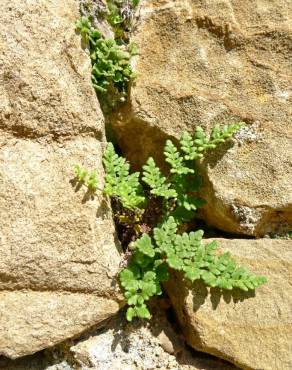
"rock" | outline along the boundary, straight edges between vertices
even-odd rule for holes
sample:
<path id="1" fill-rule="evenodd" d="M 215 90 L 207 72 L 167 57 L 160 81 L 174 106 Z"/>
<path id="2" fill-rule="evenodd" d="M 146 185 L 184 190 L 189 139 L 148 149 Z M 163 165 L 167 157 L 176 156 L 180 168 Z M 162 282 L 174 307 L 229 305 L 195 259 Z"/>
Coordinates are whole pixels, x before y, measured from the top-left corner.
<path id="1" fill-rule="evenodd" d="M 156 308 L 150 323 L 136 320 L 132 323 L 126 322 L 125 312 L 122 311 L 109 320 L 104 328 L 100 329 L 93 328 L 85 333 L 79 338 L 71 339 L 56 346 L 26 357 L 15 360 L 0 359 L 0 370 L 71 370 L 76 369 L 91 370 L 151 370 L 155 369 L 168 370 L 237 370 L 239 369 L 223 360 L 218 359 L 208 355 L 191 351 L 182 341 L 182 348 L 177 357 L 168 354 L 163 348 L 152 328 L 156 328 L 159 332 L 173 330 L 165 316 L 166 314 L 161 308 L 161 300 L 156 300 Z"/>
<path id="2" fill-rule="evenodd" d="M 182 351 L 182 347 L 180 342 L 175 334 L 173 330 L 167 330 L 164 329 L 158 334 L 157 338 L 162 348 L 168 353 L 174 355 L 176 355 Z"/>
<path id="3" fill-rule="evenodd" d="M 157 338 L 159 344 L 163 349 L 166 352 L 177 357 L 181 357 L 183 352 L 185 349 L 185 343 L 182 335 L 174 330 L 174 327 L 172 326 L 167 318 L 168 314 L 167 311 L 171 306 L 168 300 L 159 299 L 159 301 L 152 300 L 150 309 L 152 314 L 151 329 L 152 334 Z"/>
<path id="4" fill-rule="evenodd" d="M 264 275 L 268 278 L 268 283 L 260 287 L 254 292 L 243 293 L 238 291 L 221 293 L 214 289 L 208 290 L 200 283 L 196 283 L 192 290 L 177 275 L 166 284 L 166 288 L 189 345 L 198 350 L 226 359 L 243 369 L 288 370 L 292 368 L 292 324 L 291 320 L 292 294 L 291 282 L 292 274 L 292 241 L 267 239 L 255 240 L 233 240 L 219 239 L 220 249 L 229 251 L 233 254 L 237 261 L 259 274 Z"/>
<path id="5" fill-rule="evenodd" d="M 81 47 L 81 38 L 75 31 L 75 22 L 78 18 L 78 7 L 74 0 L 63 2 L 56 0 L 29 1 L 5 0 L 1 3 L 0 60 L 0 89 L 1 93 L 0 112 L 0 316 L 0 354 L 12 358 L 30 354 L 79 334 L 89 327 L 100 323 L 118 311 L 121 304 L 121 297 L 113 278 L 119 269 L 120 255 L 115 242 L 115 232 L 109 206 L 99 193 L 93 199 L 74 183 L 73 166 L 78 164 L 97 169 L 100 185 L 104 179 L 101 161 L 104 132 L 103 118 L 91 85 L 90 60 Z"/>
<path id="6" fill-rule="evenodd" d="M 211 225 L 231 233 L 262 236 L 267 233 L 292 229 L 292 128 L 291 55 L 292 33 L 291 24 L 292 4 L 289 0 L 251 1 L 247 3 L 240 0 L 204 1 L 149 0 L 143 3 L 140 20 L 133 41 L 138 44 L 139 54 L 135 63 L 138 77 L 132 88 L 129 101 L 122 110 L 113 116 L 113 124 L 124 153 L 139 168 L 151 154 L 159 160 L 166 137 L 178 138 L 182 131 L 192 131 L 199 124 L 209 131 L 215 123 L 244 121 L 248 124 L 237 136 L 236 140 L 222 146 L 206 158 L 201 167 L 204 180 L 203 197 L 209 202 L 203 211 L 204 218 Z"/>
<path id="7" fill-rule="evenodd" d="M 46 369 L 47 363 L 47 362 L 44 357 L 43 354 L 38 353 L 38 354 L 33 355 L 18 359 L 13 361 L 6 358 L 1 358 L 0 356 L 0 366 L 1 370 L 42 370 Z M 55 369 L 53 370 L 57 370 L 59 369 Z"/>
<path id="8" fill-rule="evenodd" d="M 120 315 L 113 318 L 108 325 L 106 330 L 94 332 L 70 348 L 72 354 L 77 368 L 82 368 L 100 370 L 108 370 L 112 369 L 117 370 L 124 369 L 133 370 L 137 369 L 150 370 L 154 369 L 187 370 L 197 370 L 201 369 L 210 370 L 237 370 L 234 366 L 218 359 L 208 356 L 190 352 L 182 341 L 179 344 L 180 349 L 174 345 L 177 356 L 171 355 L 162 345 L 158 333 L 166 332 L 169 337 L 170 332 L 172 342 L 178 343 L 178 339 L 174 339 L 175 334 L 170 324 L 166 319 L 160 306 L 158 304 L 150 323 L 137 321 L 129 324 L 125 319 L 124 311 Z"/>

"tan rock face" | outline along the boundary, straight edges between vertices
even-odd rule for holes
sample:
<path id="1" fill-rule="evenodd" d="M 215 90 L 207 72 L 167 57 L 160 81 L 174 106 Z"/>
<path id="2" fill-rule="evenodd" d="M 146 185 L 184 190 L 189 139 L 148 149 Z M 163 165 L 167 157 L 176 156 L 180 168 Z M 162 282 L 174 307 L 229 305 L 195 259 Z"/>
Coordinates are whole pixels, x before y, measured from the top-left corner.
<path id="1" fill-rule="evenodd" d="M 115 313 L 119 308 L 120 297 L 113 279 L 119 267 L 120 256 L 115 244 L 115 232 L 108 205 L 99 195 L 93 199 L 86 196 L 83 189 L 77 190 L 72 181 L 74 164 L 81 164 L 89 168 L 97 168 L 100 184 L 104 180 L 101 159 L 104 136 L 103 119 L 90 80 L 90 61 L 81 47 L 80 37 L 75 33 L 75 22 L 78 17 L 77 4 L 72 0 L 65 3 L 58 0 L 25 1 L 5 0 L 1 3 L 0 60 L 0 222 L 0 354 L 13 358 L 33 353 L 77 334 Z"/>
<path id="2" fill-rule="evenodd" d="M 255 240 L 234 240 L 218 239 L 220 248 L 231 251 L 237 261 L 259 274 L 264 275 L 268 278 L 268 283 L 260 287 L 254 292 L 245 293 L 237 292 L 220 294 L 217 290 L 208 290 L 200 283 L 195 284 L 192 290 L 177 276 L 165 285 L 174 307 L 188 343 L 194 348 L 223 358 L 235 364 L 244 369 L 271 370 L 289 370 L 292 366 L 292 324 L 291 317 L 292 299 L 291 279 L 292 275 L 292 241 L 263 239 Z"/>
<path id="3" fill-rule="evenodd" d="M 124 151 L 130 160 L 138 166 L 142 165 L 150 154 L 158 158 L 167 137 L 178 138 L 183 130 L 192 131 L 198 123 L 209 131 L 215 123 L 244 121 L 249 125 L 241 131 L 236 140 L 219 148 L 203 163 L 202 170 L 205 180 L 204 196 L 209 203 L 204 210 L 204 218 L 212 225 L 229 232 L 252 235 L 260 235 L 281 229 L 292 229 L 292 129 L 291 88 L 292 2 L 287 0 L 255 0 L 244 2 L 240 0 L 202 1 L 149 0 L 143 3 L 139 25 L 134 40 L 138 44 L 140 53 L 136 61 L 136 67 L 139 77 L 132 89 L 130 101 L 114 119 L 114 125 Z"/>
<path id="4" fill-rule="evenodd" d="M 81 293 L 60 292 L 51 290 L 49 291 L 27 291 L 0 292 L 0 307 L 1 312 L 0 323 L 3 331 L 1 336 L 0 343 L 2 354 L 11 358 L 15 358 L 29 354 L 45 347 L 49 347 L 61 341 L 65 338 L 69 338 L 77 335 L 93 325 L 98 323 L 103 320 L 116 313 L 118 305 L 114 300 L 97 296 L 93 294 Z"/>

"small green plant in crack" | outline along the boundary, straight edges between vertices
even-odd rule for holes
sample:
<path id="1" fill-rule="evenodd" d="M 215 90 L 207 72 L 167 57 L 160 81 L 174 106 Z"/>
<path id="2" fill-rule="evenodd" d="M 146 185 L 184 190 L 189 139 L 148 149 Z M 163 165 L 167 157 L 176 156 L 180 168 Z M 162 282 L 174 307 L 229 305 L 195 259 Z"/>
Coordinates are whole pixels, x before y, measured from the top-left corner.
<path id="1" fill-rule="evenodd" d="M 152 296 L 162 294 L 161 282 L 168 280 L 170 269 L 180 271 L 184 277 L 192 282 L 199 279 L 209 286 L 229 290 L 236 288 L 246 291 L 253 289 L 266 282 L 266 278 L 252 273 L 243 267 L 237 265 L 228 252 L 220 255 L 216 252 L 217 246 L 216 241 L 206 244 L 202 243 L 203 230 L 181 233 L 182 224 L 187 224 L 194 216 L 196 210 L 204 205 L 205 201 L 197 195 L 201 183 L 196 166 L 196 160 L 202 159 L 207 150 L 213 149 L 230 138 L 243 126 L 242 122 L 221 127 L 216 125 L 209 136 L 198 126 L 193 134 L 183 133 L 179 141 L 179 148 L 170 140 L 166 141 L 164 152 L 166 162 L 169 166 L 168 174 L 164 175 L 151 156 L 143 167 L 142 177 L 139 172 L 130 173 L 129 163 L 123 158 L 117 155 L 112 144 L 108 144 L 104 155 L 103 162 L 106 174 L 104 192 L 113 199 L 117 199 L 122 206 L 122 211 L 119 216 L 122 221 L 135 224 L 136 228 L 136 238 L 128 245 L 132 255 L 128 264 L 120 273 L 120 279 L 128 305 L 127 318 L 130 322 L 134 317 L 149 318 L 151 314 L 145 304 Z M 145 193 L 161 202 L 160 220 L 157 227 L 149 227 L 145 233 L 141 226 L 147 212 L 152 212 L 147 205 Z M 147 185 L 144 192 L 140 179 Z M 85 170 L 79 169 L 82 178 Z M 132 217 L 127 217 L 129 210 Z"/>
<path id="2" fill-rule="evenodd" d="M 103 157 L 103 162 L 105 170 L 105 182 L 104 193 L 111 197 L 116 197 L 122 204 L 124 208 L 137 211 L 143 208 L 145 202 L 145 198 L 142 186 L 139 180 L 139 172 L 130 173 L 130 165 L 124 158 L 117 155 L 112 144 L 109 142 Z"/>
<path id="3" fill-rule="evenodd" d="M 88 18 L 83 17 L 76 23 L 76 28 L 89 47 L 92 66 L 92 80 L 94 88 L 98 94 L 104 94 L 114 89 L 120 96 L 121 100 L 125 99 L 128 91 L 128 86 L 129 82 L 135 79 L 136 75 L 133 71 L 130 63 L 130 59 L 136 51 L 133 46 L 119 45 L 117 43 L 114 39 L 105 39 L 99 30 L 93 28 Z"/>
<path id="4" fill-rule="evenodd" d="M 128 41 L 127 32 L 130 32 L 132 28 L 135 12 L 141 0 L 107 0 L 107 6 L 110 14 L 106 17 L 108 21 L 112 27 L 115 33 L 115 38 L 119 40 Z"/>
<path id="5" fill-rule="evenodd" d="M 186 132 L 183 133 L 179 141 L 180 147 L 179 150 L 171 140 L 167 140 L 164 150 L 165 160 L 170 167 L 169 173 L 166 178 L 160 170 L 151 156 L 143 167 L 143 181 L 149 186 L 151 194 L 163 199 L 163 208 L 165 217 L 172 216 L 177 223 L 187 223 L 194 216 L 194 212 L 205 204 L 204 200 L 198 197 L 197 193 L 201 185 L 201 180 L 198 174 L 195 161 L 202 158 L 207 150 L 214 149 L 220 144 L 224 142 L 231 137 L 242 127 L 243 123 L 235 123 L 237 124 L 224 125 L 221 129 L 219 125 L 215 125 L 209 138 L 205 133 L 201 127 L 197 127 L 193 135 Z"/>
<path id="6" fill-rule="evenodd" d="M 97 174 L 96 170 L 94 170 L 89 173 L 87 170 L 83 169 L 78 165 L 77 164 L 74 168 L 75 173 L 77 181 L 81 184 L 82 184 L 86 185 L 89 191 L 94 193 L 97 189 L 98 187 L 98 183 Z"/>
<path id="7" fill-rule="evenodd" d="M 79 7 L 81 15 L 84 16 L 94 18 L 101 18 L 101 19 L 105 17 L 107 13 L 107 7 L 103 0 L 79 0 Z"/>
<path id="8" fill-rule="evenodd" d="M 122 157 L 118 156 L 115 151 L 114 147 L 112 143 L 108 143 L 103 156 L 103 163 L 105 170 L 105 184 L 103 189 L 100 189 L 104 195 L 108 196 L 117 204 L 115 216 L 119 223 L 125 224 L 129 230 L 129 227 L 134 229 L 134 234 L 139 235 L 142 231 L 141 224 L 142 215 L 144 210 L 146 201 L 141 183 L 139 179 L 140 173 L 138 172 L 130 173 L 130 164 Z M 96 172 L 94 169 L 91 173 L 77 164 L 74 169 L 76 178 L 79 183 L 86 186 L 91 193 L 94 193 L 97 189 L 98 181 L 96 176 Z"/>

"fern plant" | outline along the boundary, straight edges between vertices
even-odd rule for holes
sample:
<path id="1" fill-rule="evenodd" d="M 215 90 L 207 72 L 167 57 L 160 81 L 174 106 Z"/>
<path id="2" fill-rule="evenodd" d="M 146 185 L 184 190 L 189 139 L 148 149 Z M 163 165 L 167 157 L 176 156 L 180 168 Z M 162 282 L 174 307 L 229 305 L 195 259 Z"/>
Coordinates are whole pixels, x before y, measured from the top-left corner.
<path id="1" fill-rule="evenodd" d="M 127 94 L 128 86 L 129 82 L 135 79 L 136 75 L 133 71 L 130 62 L 131 56 L 137 52 L 132 46 L 128 47 L 125 45 L 118 45 L 114 39 L 105 39 L 102 35 L 100 31 L 92 27 L 90 20 L 83 16 L 76 24 L 76 28 L 89 47 L 92 66 L 92 82 L 96 92 L 103 94 L 114 88 L 121 96 L 123 99 Z"/>
<path id="2" fill-rule="evenodd" d="M 179 141 L 180 147 L 180 151 L 171 140 L 167 140 L 164 150 L 165 161 L 167 162 L 170 168 L 169 175 L 167 178 L 163 175 L 151 156 L 143 167 L 143 180 L 150 188 L 151 194 L 164 198 L 165 213 L 166 217 L 173 216 L 177 223 L 188 222 L 193 216 L 194 212 L 205 204 L 205 201 L 197 196 L 196 194 L 201 184 L 197 171 L 194 160 L 201 159 L 207 150 L 216 148 L 216 146 L 230 138 L 242 127 L 243 123 L 237 123 L 229 125 L 224 125 L 221 129 L 219 125 L 215 125 L 209 137 L 205 133 L 201 127 L 197 127 L 193 135 L 186 132 L 183 133 Z"/>
<path id="3" fill-rule="evenodd" d="M 75 177 L 79 184 L 86 186 L 89 192 L 93 194 L 98 190 L 99 190 L 105 195 L 110 197 L 115 203 L 115 218 L 119 224 L 123 224 L 129 232 L 131 228 L 133 236 L 138 236 L 142 233 L 141 221 L 146 203 L 146 199 L 139 178 L 140 172 L 130 173 L 130 165 L 125 159 L 117 154 L 112 143 L 108 143 L 103 156 L 103 163 L 105 171 L 105 184 L 103 188 L 98 188 L 98 182 L 96 169 L 90 172 L 79 165 L 74 166 Z M 124 244 L 122 240 L 122 245 Z"/>
<path id="4" fill-rule="evenodd" d="M 178 234 L 178 226 L 173 217 L 169 217 L 162 225 L 154 229 L 153 238 L 144 233 L 132 246 L 134 250 L 131 261 L 127 267 L 120 272 L 120 278 L 121 284 L 125 291 L 125 297 L 129 306 L 127 313 L 127 318 L 130 322 L 134 317 L 146 318 L 150 318 L 150 313 L 145 303 L 154 295 L 159 295 L 162 293 L 161 282 L 169 279 L 169 268 L 181 272 L 185 278 L 193 282 L 199 279 L 203 280 L 206 285 L 212 287 L 229 290 L 236 288 L 246 291 L 254 289 L 267 281 L 265 277 L 256 275 L 249 271 L 245 268 L 238 265 L 228 252 L 218 255 L 216 252 L 217 245 L 216 240 L 204 245 L 202 242 L 203 230 L 188 233 Z"/>
<path id="5" fill-rule="evenodd" d="M 125 210 L 130 210 L 132 217 L 128 217 L 127 213 L 120 214 L 119 219 L 123 222 L 133 223 L 137 226 L 142 220 L 146 205 L 146 197 L 139 178 L 148 186 L 148 191 L 152 197 L 162 200 L 163 208 L 161 212 L 161 225 L 141 235 L 142 228 L 137 227 L 137 238 L 129 246 L 132 251 L 132 255 L 129 263 L 120 273 L 120 279 L 128 305 L 127 318 L 130 322 L 134 317 L 149 318 L 150 314 L 146 304 L 151 297 L 162 293 L 161 283 L 169 278 L 169 269 L 180 271 L 184 277 L 192 282 L 199 279 L 203 280 L 207 286 L 230 290 L 236 288 L 246 291 L 257 287 L 267 281 L 264 277 L 255 275 L 243 267 L 238 266 L 229 253 L 218 255 L 216 251 L 217 245 L 215 241 L 205 245 L 202 241 L 203 230 L 180 234 L 179 229 L 180 224 L 188 222 L 194 215 L 195 211 L 205 204 L 204 200 L 198 197 L 197 192 L 201 184 L 195 164 L 195 160 L 201 159 L 207 150 L 212 149 L 227 140 L 243 126 L 242 122 L 221 127 L 216 125 L 209 136 L 198 126 L 193 135 L 184 132 L 179 141 L 179 148 L 170 140 L 166 141 L 164 152 L 165 160 L 169 167 L 169 175 L 164 175 L 151 156 L 143 167 L 142 177 L 139 172 L 130 173 L 130 165 L 125 159 L 117 155 L 112 144 L 109 143 L 104 154 L 103 161 L 106 174 L 103 193 L 119 201 Z M 91 184 L 90 179 L 95 177 L 78 166 L 75 173 L 85 185 Z"/>
<path id="6" fill-rule="evenodd" d="M 130 165 L 125 159 L 117 155 L 114 149 L 113 144 L 109 143 L 105 151 L 103 158 L 103 162 L 106 174 L 105 177 L 105 182 L 104 193 L 109 196 L 118 198 L 124 208 L 135 210 L 142 207 L 145 199 L 142 186 L 139 180 L 139 172 L 129 173 Z"/>

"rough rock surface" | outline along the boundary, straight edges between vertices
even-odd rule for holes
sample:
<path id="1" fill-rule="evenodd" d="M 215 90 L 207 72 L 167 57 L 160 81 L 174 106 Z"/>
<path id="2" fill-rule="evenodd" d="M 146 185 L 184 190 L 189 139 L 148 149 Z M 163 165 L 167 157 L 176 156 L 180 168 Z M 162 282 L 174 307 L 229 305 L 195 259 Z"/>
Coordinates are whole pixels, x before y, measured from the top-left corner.
<path id="1" fill-rule="evenodd" d="M 124 152 L 137 167 L 143 164 L 149 155 L 156 157 L 161 153 L 166 137 L 178 138 L 183 130 L 192 131 L 198 123 L 209 131 L 214 123 L 243 121 L 248 124 L 233 143 L 222 146 L 204 162 L 202 167 L 205 179 L 204 196 L 209 203 L 204 210 L 205 219 L 212 225 L 228 232 L 262 236 L 269 232 L 292 229 L 292 96 L 291 85 L 292 67 L 291 62 L 292 46 L 292 2 L 288 0 L 241 0 L 203 1 L 150 0 L 143 2 L 136 33 L 133 39 L 139 46 L 139 55 L 136 60 L 137 80 L 132 89 L 128 104 L 112 119 Z"/>
<path id="2" fill-rule="evenodd" d="M 174 331 L 165 317 L 165 311 L 161 317 L 161 312 L 155 312 L 152 319 L 149 323 L 137 321 L 131 325 L 125 320 L 124 316 L 115 318 L 109 325 L 107 330 L 81 341 L 70 349 L 77 364 L 82 367 L 91 369 L 102 370 L 121 369 L 134 370 L 150 370 L 154 369 L 185 370 L 237 370 L 232 365 L 224 361 L 197 353 L 193 353 L 188 350 L 183 341 Z M 163 348 L 165 343 L 165 337 L 162 341 L 162 333 L 168 333 L 168 341 L 176 347 L 176 353 L 170 354 Z"/>
<path id="3" fill-rule="evenodd" d="M 96 169 L 102 182 L 103 174 L 101 161 L 102 143 L 104 139 L 103 119 L 91 83 L 89 58 L 81 48 L 81 39 L 75 32 L 75 22 L 78 17 L 78 6 L 73 0 L 62 2 L 58 0 L 5 0 L 1 2 L 0 59 L 0 268 L 0 354 L 13 358 L 33 353 L 80 333 L 115 313 L 119 308 L 120 296 L 112 280 L 119 266 L 120 256 L 115 244 L 113 223 L 108 206 L 99 194 L 93 199 L 82 189 L 78 190 L 74 181 L 73 166 L 78 163 Z"/>
<path id="4" fill-rule="evenodd" d="M 103 330 L 92 330 L 77 340 L 71 340 L 33 356 L 16 361 L 0 360 L 0 370 L 71 370 L 75 369 L 84 370 L 154 370 L 158 369 L 165 370 L 238 370 L 235 366 L 224 361 L 211 356 L 193 351 L 185 345 L 180 335 L 176 333 L 166 318 L 166 313 L 161 310 L 155 313 L 151 322 L 136 321 L 132 323 L 126 321 L 124 311 L 112 319 Z M 176 356 L 165 351 L 164 347 L 166 339 L 162 339 L 163 332 L 169 342 L 176 347 Z"/>
<path id="5" fill-rule="evenodd" d="M 292 368 L 292 322 L 291 318 L 292 298 L 291 280 L 292 276 L 292 240 L 272 240 L 268 239 L 254 240 L 234 240 L 218 239 L 221 250 L 229 250 L 241 264 L 247 266 L 253 271 L 268 277 L 268 283 L 260 287 L 254 292 L 243 293 L 239 292 L 221 294 L 216 290 L 208 290 L 198 282 L 191 291 L 187 286 L 178 276 L 165 285 L 188 343 L 196 349 L 212 354 L 225 359 L 244 369 L 271 370 L 288 370 Z"/>

